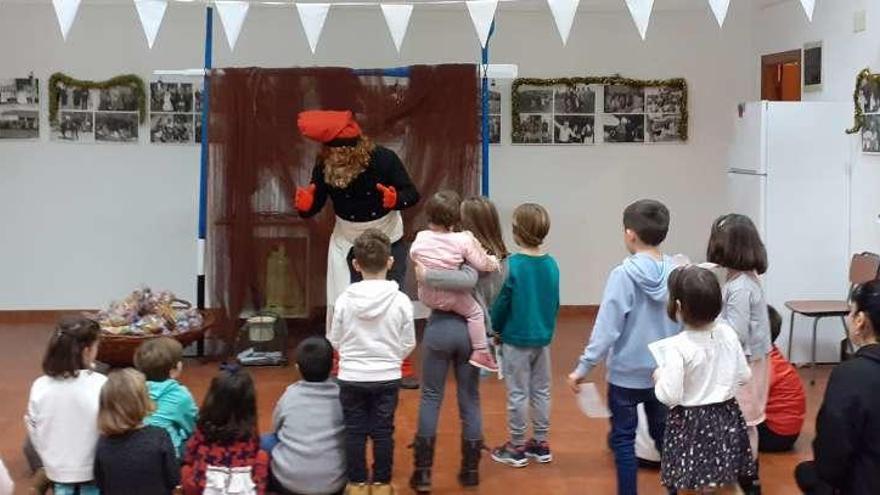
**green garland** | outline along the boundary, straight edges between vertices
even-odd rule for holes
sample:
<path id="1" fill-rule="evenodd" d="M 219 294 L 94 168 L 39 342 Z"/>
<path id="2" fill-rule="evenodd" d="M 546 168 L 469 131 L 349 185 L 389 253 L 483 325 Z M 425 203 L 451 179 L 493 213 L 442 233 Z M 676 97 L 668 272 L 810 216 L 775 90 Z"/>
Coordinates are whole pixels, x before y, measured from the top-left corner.
<path id="1" fill-rule="evenodd" d="M 642 80 L 627 78 L 616 75 L 614 76 L 592 77 L 577 77 L 542 79 L 534 78 L 519 78 L 513 81 L 511 95 L 512 119 L 512 132 L 513 142 L 522 142 L 522 136 L 521 123 L 519 117 L 520 112 L 519 87 L 524 85 L 529 86 L 555 86 L 562 85 L 572 87 L 579 84 L 594 85 L 620 85 L 639 88 L 652 87 L 665 87 L 680 90 L 682 94 L 682 110 L 679 123 L 679 134 L 684 142 L 688 139 L 688 88 L 686 80 L 682 78 L 678 78 L 662 80 Z"/>
<path id="2" fill-rule="evenodd" d="M 49 92 L 49 114 L 50 122 L 55 123 L 57 122 L 60 92 L 61 86 L 66 87 L 73 87 L 83 89 L 107 89 L 115 87 L 125 86 L 133 88 L 138 101 L 138 109 L 141 123 L 146 120 L 146 91 L 144 81 L 136 75 L 130 74 L 118 76 L 104 81 L 98 81 L 78 80 L 59 72 L 54 74 L 50 77 L 48 86 Z"/>
<path id="3" fill-rule="evenodd" d="M 854 103 L 854 126 L 846 131 L 847 134 L 855 134 L 862 130 L 865 124 L 865 119 L 864 110 L 861 106 L 859 100 L 859 94 L 863 83 L 868 82 L 868 83 L 873 82 L 880 83 L 880 74 L 872 74 L 869 68 L 866 68 L 861 71 L 857 75 L 853 97 Z"/>

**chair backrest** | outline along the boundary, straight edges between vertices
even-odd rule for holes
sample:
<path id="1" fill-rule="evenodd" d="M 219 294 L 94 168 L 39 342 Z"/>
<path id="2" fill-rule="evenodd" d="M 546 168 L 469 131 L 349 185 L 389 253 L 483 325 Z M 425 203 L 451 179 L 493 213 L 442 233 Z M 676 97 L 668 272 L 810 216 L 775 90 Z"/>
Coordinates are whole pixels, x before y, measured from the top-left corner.
<path id="1" fill-rule="evenodd" d="M 877 279 L 880 274 L 880 256 L 874 253 L 868 252 L 854 254 L 851 261 L 849 278 L 852 285 L 859 285 Z"/>

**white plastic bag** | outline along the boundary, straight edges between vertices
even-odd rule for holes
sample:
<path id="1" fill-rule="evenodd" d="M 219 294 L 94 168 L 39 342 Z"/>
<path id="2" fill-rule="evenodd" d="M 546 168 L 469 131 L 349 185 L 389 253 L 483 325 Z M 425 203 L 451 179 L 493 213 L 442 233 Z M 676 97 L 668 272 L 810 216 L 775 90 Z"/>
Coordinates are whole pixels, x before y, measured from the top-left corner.
<path id="1" fill-rule="evenodd" d="M 230 468 L 213 466 L 209 466 L 206 471 L 206 484 L 202 495 L 257 495 L 256 486 L 251 477 L 251 466 Z"/>
<path id="2" fill-rule="evenodd" d="M 587 416 L 591 418 L 607 418 L 611 417 L 610 411 L 603 401 L 595 383 L 589 382 L 580 385 L 579 393 L 577 395 L 577 402 L 582 412 Z"/>

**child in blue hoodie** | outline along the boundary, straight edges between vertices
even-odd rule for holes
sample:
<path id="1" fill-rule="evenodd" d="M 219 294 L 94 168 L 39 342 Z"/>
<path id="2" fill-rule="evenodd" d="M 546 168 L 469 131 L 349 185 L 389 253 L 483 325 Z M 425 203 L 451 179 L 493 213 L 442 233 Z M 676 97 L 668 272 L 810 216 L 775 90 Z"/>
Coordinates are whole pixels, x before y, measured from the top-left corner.
<path id="1" fill-rule="evenodd" d="M 662 254 L 658 246 L 666 239 L 669 223 L 669 211 L 662 203 L 652 200 L 640 200 L 628 206 L 623 213 L 624 241 L 631 255 L 611 271 L 607 282 L 603 298 L 589 342 L 575 369 L 567 378 L 570 386 L 576 394 L 592 369 L 607 356 L 608 401 L 612 416 L 610 441 L 615 457 L 619 495 L 635 495 L 637 491 L 637 460 L 635 454 L 635 440 L 638 417 L 637 404 L 644 404 L 651 436 L 661 451 L 665 426 L 666 408 L 655 396 L 652 374 L 657 366 L 648 348 L 648 344 L 671 336 L 679 332 L 681 326 L 669 318 L 666 310 L 668 277 L 675 267 L 673 259 Z"/>
<path id="2" fill-rule="evenodd" d="M 198 408 L 189 390 L 177 381 L 182 371 L 182 345 L 177 340 L 167 337 L 159 337 L 148 340 L 139 346 L 134 357 L 135 367 L 145 375 L 149 394 L 156 406 L 155 412 L 143 420 L 145 424 L 160 427 L 167 431 L 178 458 L 182 458 L 183 448 L 195 429 L 198 413 Z"/>

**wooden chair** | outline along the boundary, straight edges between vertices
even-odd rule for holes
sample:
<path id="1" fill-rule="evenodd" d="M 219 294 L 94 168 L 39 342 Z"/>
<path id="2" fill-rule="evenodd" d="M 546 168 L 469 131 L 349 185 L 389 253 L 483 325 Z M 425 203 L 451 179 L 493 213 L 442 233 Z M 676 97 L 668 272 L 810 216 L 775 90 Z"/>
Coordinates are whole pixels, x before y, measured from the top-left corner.
<path id="1" fill-rule="evenodd" d="M 822 318 L 837 317 L 841 320 L 849 348 L 852 350 L 852 345 L 848 338 L 845 316 L 849 314 L 849 303 L 845 300 L 795 300 L 786 302 L 785 305 L 791 312 L 788 346 L 788 359 L 791 360 L 791 353 L 793 345 L 793 335 L 795 315 L 800 315 L 813 318 L 813 325 L 811 355 L 811 367 L 814 373 L 810 383 L 815 384 L 816 350 L 816 344 L 818 324 Z M 878 278 L 880 271 L 880 255 L 868 252 L 853 254 L 849 270 L 850 290 L 855 286 Z"/>

